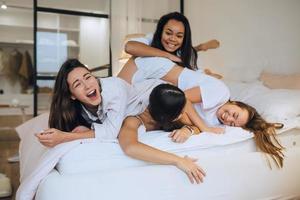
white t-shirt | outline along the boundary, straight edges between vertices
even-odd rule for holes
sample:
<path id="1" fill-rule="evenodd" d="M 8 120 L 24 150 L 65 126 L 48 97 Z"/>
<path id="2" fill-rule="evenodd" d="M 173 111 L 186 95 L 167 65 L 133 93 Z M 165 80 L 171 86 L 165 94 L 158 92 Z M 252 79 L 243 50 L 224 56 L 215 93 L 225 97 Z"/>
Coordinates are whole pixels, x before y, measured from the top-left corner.
<path id="1" fill-rule="evenodd" d="M 147 33 L 145 37 L 133 38 L 129 39 L 129 41 L 133 41 L 140 42 L 149 46 L 151 45 L 153 38 L 153 33 Z"/>
<path id="2" fill-rule="evenodd" d="M 109 77 L 107 78 L 101 78 L 100 81 L 102 90 L 101 94 L 102 100 L 101 104 L 98 107 L 97 116 L 94 115 L 82 106 L 82 115 L 88 122 L 92 124 L 91 127 L 95 132 L 95 138 L 104 141 L 109 141 L 116 142 L 123 121 L 126 116 L 133 116 L 142 113 L 147 107 L 149 103 L 149 96 L 154 87 L 165 82 L 158 79 L 154 79 L 141 82 L 131 85 L 119 78 L 115 77 Z"/>
<path id="3" fill-rule="evenodd" d="M 87 110 L 83 105 L 82 115 L 88 122 L 92 124 L 91 127 L 95 132 L 95 138 L 102 140 L 110 140 L 115 141 L 118 135 L 123 121 L 125 116 L 130 88 L 131 87 L 128 83 L 121 79 L 116 77 L 110 77 L 106 78 L 101 78 L 100 81 L 102 90 L 101 95 L 101 103 L 98 107 L 97 116 L 94 115 Z"/>
<path id="4" fill-rule="evenodd" d="M 146 109 L 149 104 L 149 98 L 150 94 L 154 88 L 158 85 L 165 83 L 167 83 L 165 81 L 158 79 L 151 79 L 136 83 L 132 83 L 132 87 L 129 94 L 129 99 L 127 105 L 126 112 L 126 116 L 133 116 L 137 115 L 141 113 Z"/>
<path id="5" fill-rule="evenodd" d="M 139 57 L 134 60 L 134 61 L 138 69 L 133 76 L 131 81 L 133 84 L 136 83 L 141 82 L 147 79 L 159 79 L 166 75 L 172 68 L 176 64 L 166 58 L 158 57 Z"/>
<path id="6" fill-rule="evenodd" d="M 230 93 L 228 87 L 220 80 L 202 73 L 203 72 L 199 70 L 195 71 L 185 68 L 178 77 L 178 87 L 183 90 L 186 90 L 197 86 L 200 88 L 202 101 L 201 103 L 193 104 L 198 113 L 208 125 L 212 126 L 221 124 L 217 118 L 216 113 L 219 107 L 223 105 L 228 101 L 230 97 Z M 135 83 L 154 78 L 159 79 L 166 75 L 172 68 L 176 64 L 168 59 L 159 57 L 145 57 L 143 58 L 137 58 L 135 62 L 137 66 L 137 71 L 132 78 L 132 82 Z"/>
<path id="7" fill-rule="evenodd" d="M 184 69 L 179 76 L 178 81 L 178 87 L 183 90 L 186 90 L 195 87 L 199 86 L 201 94 L 202 102 L 200 103 L 194 103 L 194 107 L 200 116 L 208 125 L 213 126 L 221 124 L 218 119 L 216 114 L 217 110 L 229 100 L 230 96 L 230 92 L 227 86 L 220 80 L 208 75 L 198 71 L 195 71 L 185 68 Z"/>

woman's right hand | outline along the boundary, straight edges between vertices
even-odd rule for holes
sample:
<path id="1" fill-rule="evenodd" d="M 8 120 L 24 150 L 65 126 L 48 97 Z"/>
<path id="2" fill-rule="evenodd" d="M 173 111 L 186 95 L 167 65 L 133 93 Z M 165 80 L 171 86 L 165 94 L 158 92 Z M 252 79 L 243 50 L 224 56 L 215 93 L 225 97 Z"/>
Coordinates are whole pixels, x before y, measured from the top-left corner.
<path id="1" fill-rule="evenodd" d="M 203 182 L 204 176 L 206 176 L 206 175 L 203 169 L 195 163 L 197 160 L 198 159 L 191 158 L 187 156 L 182 157 L 184 158 L 180 157 L 181 158 L 177 161 L 176 165 L 177 167 L 186 173 L 192 184 L 195 182 L 198 184 L 202 182 Z"/>
<path id="2" fill-rule="evenodd" d="M 67 133 L 54 128 L 49 128 L 51 129 L 47 129 L 39 133 L 35 134 L 35 135 L 38 139 L 40 143 L 47 147 L 53 147 L 64 142 L 65 137 Z"/>

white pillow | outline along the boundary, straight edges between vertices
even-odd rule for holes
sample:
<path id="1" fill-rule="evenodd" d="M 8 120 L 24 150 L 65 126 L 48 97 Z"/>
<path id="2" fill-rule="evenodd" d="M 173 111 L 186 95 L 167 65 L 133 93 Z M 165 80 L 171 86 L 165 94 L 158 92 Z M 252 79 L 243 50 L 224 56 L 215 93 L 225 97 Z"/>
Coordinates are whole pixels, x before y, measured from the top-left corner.
<path id="1" fill-rule="evenodd" d="M 47 150 L 48 149 L 39 143 L 41 142 L 39 142 L 34 134 L 39 132 L 42 130 L 46 129 L 48 127 L 48 123 L 49 113 L 44 113 L 24 123 L 17 127 L 16 126 L 16 130 L 20 138 L 21 139 L 19 148 L 20 160 L 20 181 L 24 180 L 22 179 L 26 177 L 27 177 L 37 164 L 40 159 L 42 156 Z"/>
<path id="2" fill-rule="evenodd" d="M 273 122 L 280 122 L 295 118 L 300 116 L 300 90 L 278 89 L 270 89 L 266 87 L 260 82 L 247 83 L 235 82 L 226 82 L 230 88 L 231 94 L 231 100 L 238 100 L 246 103 L 256 108 L 259 113 L 268 121 Z"/>
<path id="3" fill-rule="evenodd" d="M 261 115 L 267 120 L 271 122 L 281 122 L 286 120 L 295 118 L 300 116 L 300 91 L 284 89 L 273 89 L 261 95 L 251 98 L 250 98 L 248 103 L 256 108 Z"/>

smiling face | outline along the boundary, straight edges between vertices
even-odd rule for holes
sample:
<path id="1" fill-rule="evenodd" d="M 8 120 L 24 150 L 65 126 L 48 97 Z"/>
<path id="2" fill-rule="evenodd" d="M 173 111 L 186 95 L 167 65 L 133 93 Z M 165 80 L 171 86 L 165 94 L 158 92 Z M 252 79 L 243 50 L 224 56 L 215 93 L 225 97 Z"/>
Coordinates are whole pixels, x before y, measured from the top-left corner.
<path id="1" fill-rule="evenodd" d="M 76 99 L 86 106 L 88 108 L 94 108 L 98 106 L 101 102 L 100 87 L 97 79 L 86 69 L 82 67 L 75 67 L 68 75 L 67 80 L 71 94 L 71 98 L 74 100 Z"/>
<path id="2" fill-rule="evenodd" d="M 226 103 L 218 109 L 217 114 L 219 121 L 226 125 L 231 126 L 241 127 L 245 126 L 248 121 L 249 117 L 249 112 L 245 109 L 242 108 L 237 105 L 230 103 Z"/>
<path id="3" fill-rule="evenodd" d="M 184 25 L 182 22 L 172 19 L 171 19 L 164 26 L 161 38 L 161 42 L 165 50 L 169 52 L 174 52 L 179 49 L 182 45 L 184 37 L 185 31 Z"/>

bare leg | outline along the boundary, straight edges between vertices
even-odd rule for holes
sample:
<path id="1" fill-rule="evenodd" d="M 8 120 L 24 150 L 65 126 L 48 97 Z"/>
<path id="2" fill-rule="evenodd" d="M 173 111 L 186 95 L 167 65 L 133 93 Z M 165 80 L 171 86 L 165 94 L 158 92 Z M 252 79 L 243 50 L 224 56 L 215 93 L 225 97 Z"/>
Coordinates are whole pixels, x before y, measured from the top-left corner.
<path id="1" fill-rule="evenodd" d="M 168 82 L 173 84 L 174 85 L 178 86 L 178 78 L 181 73 L 183 69 L 182 67 L 175 65 L 177 66 L 175 66 L 163 77 L 161 79 Z"/>
<path id="2" fill-rule="evenodd" d="M 136 63 L 135 65 L 134 58 L 130 58 L 127 62 L 123 67 L 117 76 L 118 77 L 124 80 L 130 84 L 131 84 L 132 78 L 134 74 L 137 70 Z"/>

